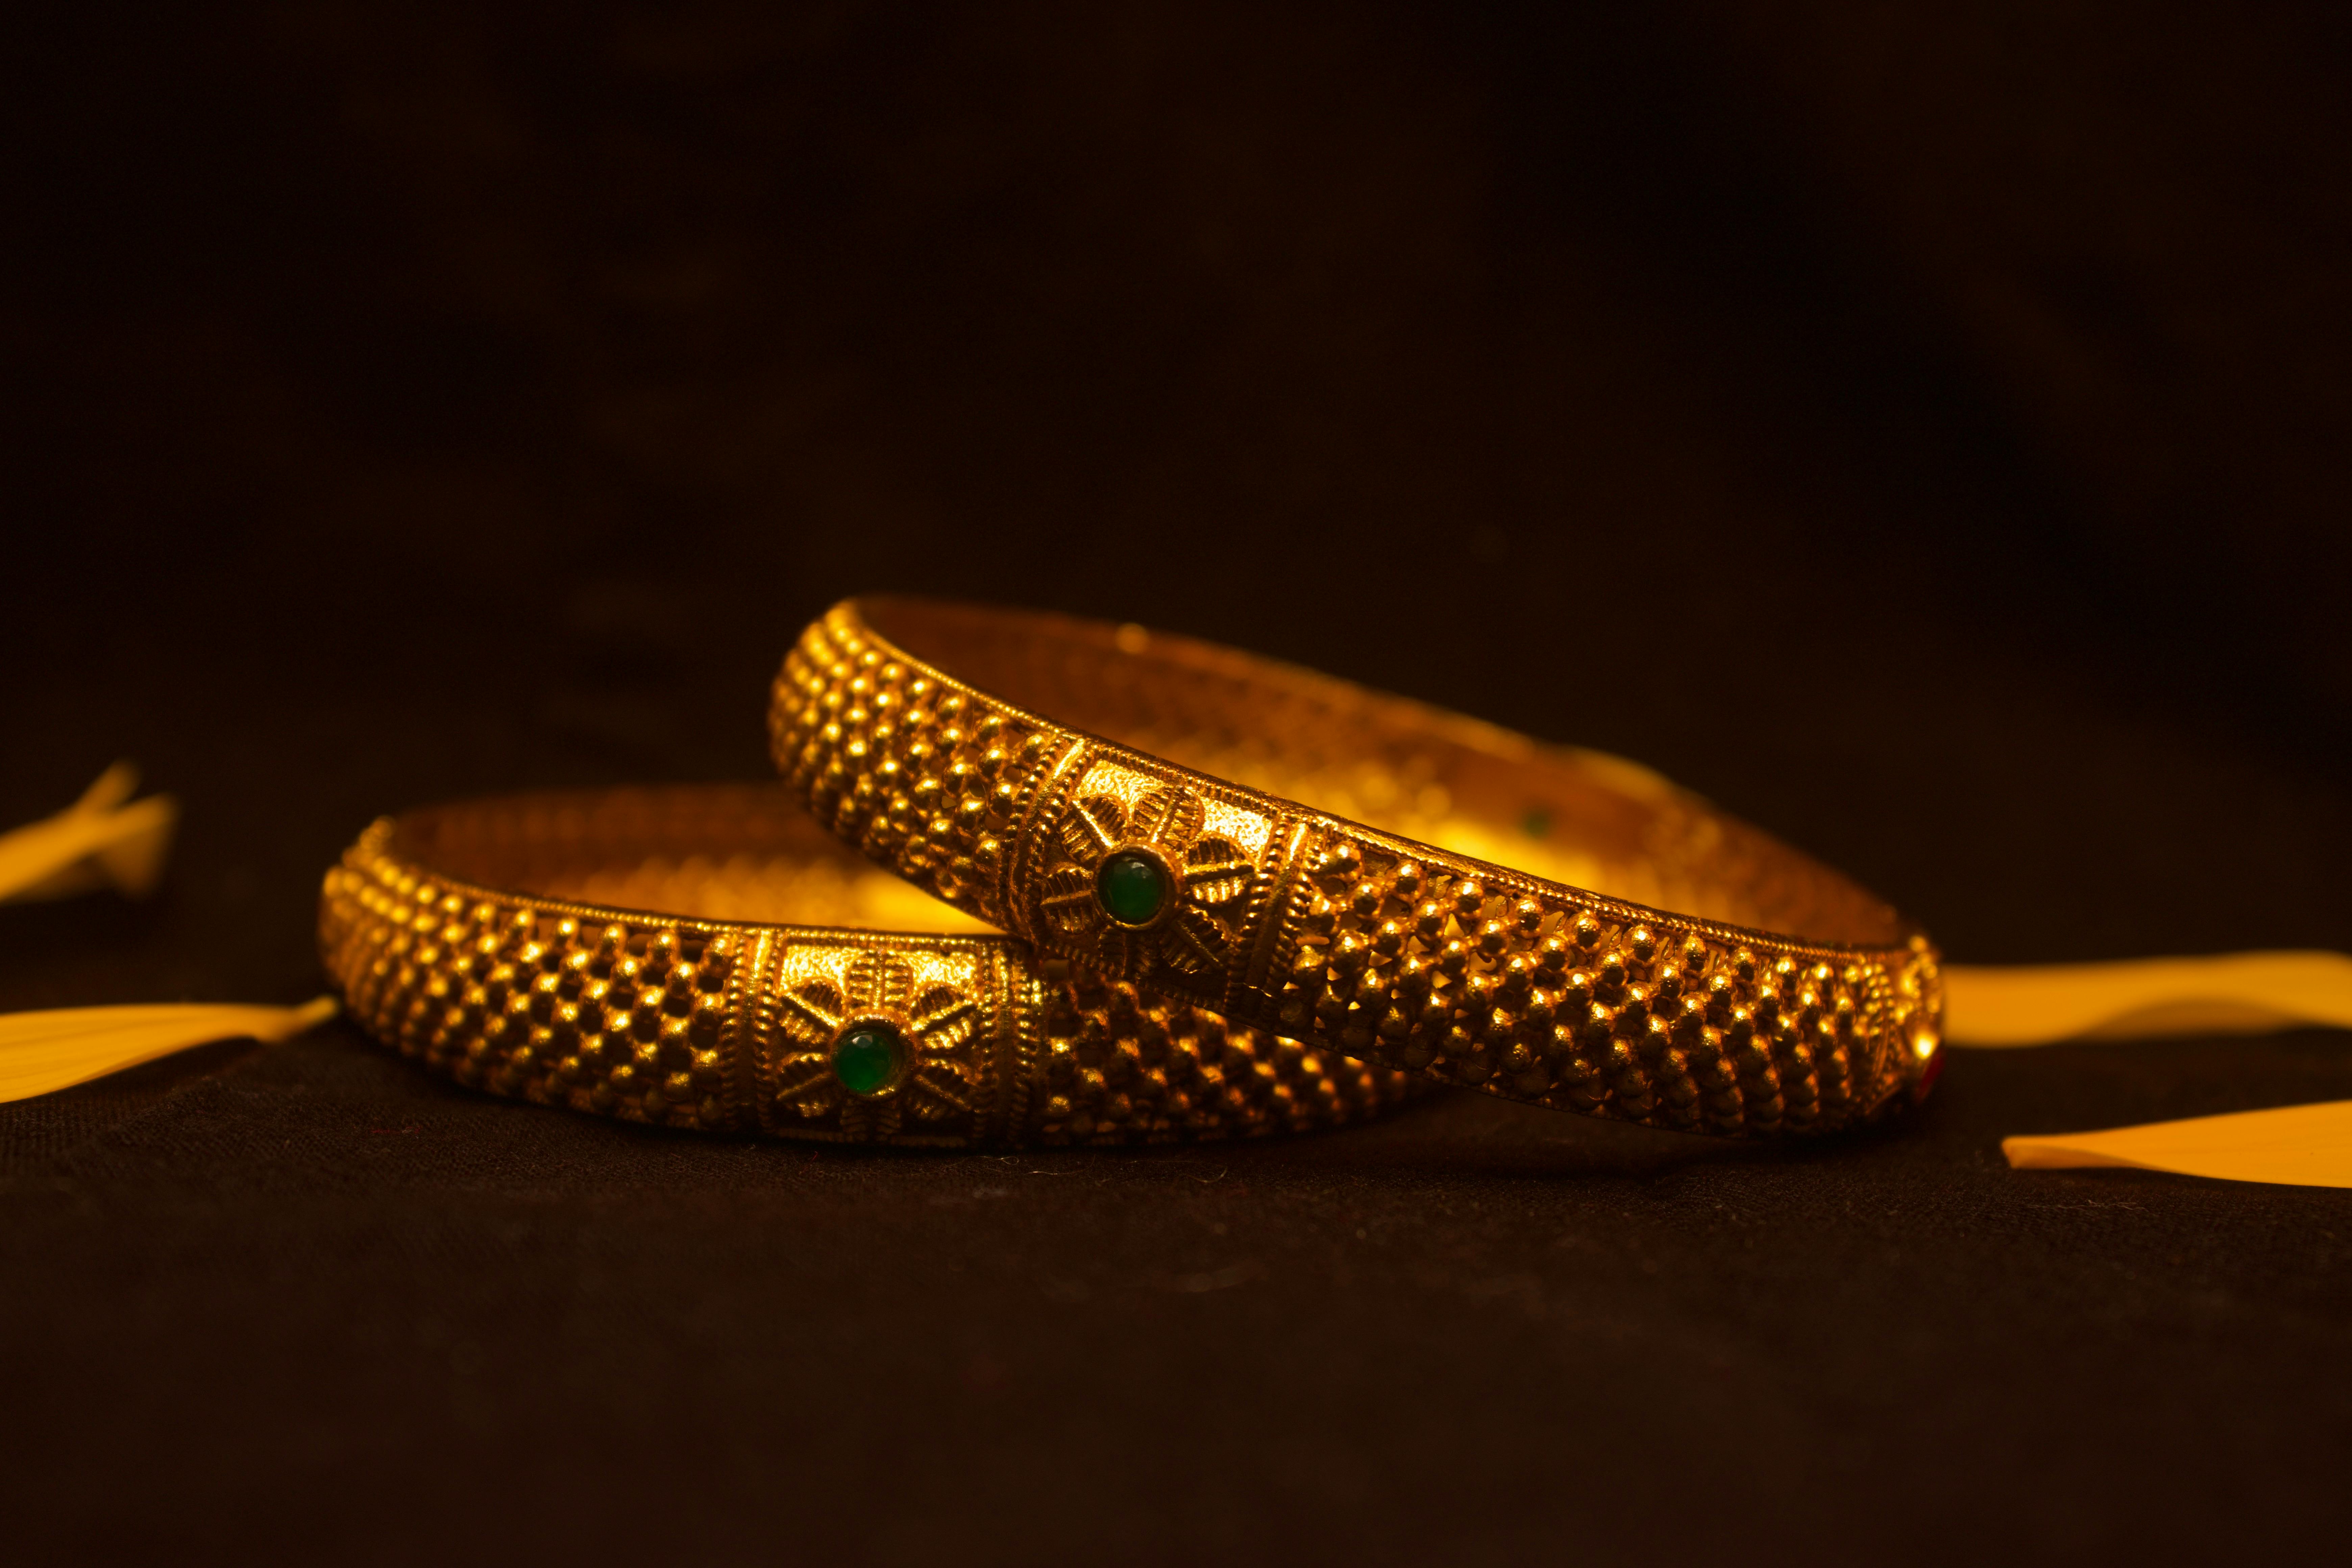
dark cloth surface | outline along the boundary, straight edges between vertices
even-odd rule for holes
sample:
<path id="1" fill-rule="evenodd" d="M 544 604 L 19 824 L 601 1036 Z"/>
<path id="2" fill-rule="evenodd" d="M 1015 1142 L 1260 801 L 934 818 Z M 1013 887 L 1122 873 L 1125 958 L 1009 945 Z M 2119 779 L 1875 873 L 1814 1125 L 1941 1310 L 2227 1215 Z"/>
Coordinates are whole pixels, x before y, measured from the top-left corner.
<path id="1" fill-rule="evenodd" d="M 1597 10 L 1338 7 L 226 7 L 131 26 L 96 8 L 13 16 L 5 332 L 7 712 L 0 822 L 54 811 L 119 753 L 186 803 L 184 838 L 159 898 L 0 909 L 0 1007 L 311 995 L 316 878 L 373 814 L 501 788 L 760 775 L 764 680 L 804 618 L 866 587 L 962 594 L 1139 621 L 1249 647 L 1655 766 L 1884 891 L 1967 963 L 2352 943 L 2347 555 L 2344 34 L 2335 10 L 1828 5 Z M 2010 1173 L 2000 1137 L 2352 1095 L 2342 1034 L 1958 1054 L 1921 1114 L 1865 1138 L 1790 1148 L 1721 1145 L 1455 1098 L 1320 1139 L 1149 1152 L 913 1158 L 689 1138 L 507 1104 L 436 1082 L 337 1025 L 281 1048 L 225 1045 L 0 1113 L 0 1484 L 13 1562 L 127 1554 L 379 1562 L 572 1552 L 729 1561 L 1633 1561 L 1712 1553 L 1937 1562 L 2333 1555 L 2352 1449 L 2352 1195 L 2108 1173 Z"/>

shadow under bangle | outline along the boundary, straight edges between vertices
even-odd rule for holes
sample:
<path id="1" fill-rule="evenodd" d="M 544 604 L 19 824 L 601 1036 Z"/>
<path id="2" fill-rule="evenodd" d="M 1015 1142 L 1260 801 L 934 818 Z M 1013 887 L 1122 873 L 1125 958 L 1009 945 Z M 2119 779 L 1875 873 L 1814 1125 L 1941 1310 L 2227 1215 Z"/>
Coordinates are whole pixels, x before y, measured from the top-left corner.
<path id="1" fill-rule="evenodd" d="M 924 889 L 1077 964 L 1347 1055 L 1548 1107 L 1679 1129 L 1730 1133 L 1841 1130 L 1925 1094 L 1941 1063 L 1937 953 L 1916 927 L 1845 878 L 1631 763 L 1526 737 L 1273 661 L 1179 637 L 1047 615 L 907 599 L 864 599 L 839 605 L 803 635 L 773 687 L 771 740 L 786 780 L 835 834 Z"/>
<path id="2" fill-rule="evenodd" d="M 378 1038 L 471 1088 L 614 1117 L 677 1127 L 843 1142 L 975 1148 L 1037 1143 L 1130 1144 L 1306 1131 L 1355 1121 L 1408 1096 L 1414 1081 L 1224 1021 L 1201 1007 L 1034 958 L 1027 944 L 963 919 L 843 850 L 775 785 L 698 785 L 523 795 L 418 810 L 372 825 L 325 879 L 320 913 L 322 954 L 356 1021 Z"/>

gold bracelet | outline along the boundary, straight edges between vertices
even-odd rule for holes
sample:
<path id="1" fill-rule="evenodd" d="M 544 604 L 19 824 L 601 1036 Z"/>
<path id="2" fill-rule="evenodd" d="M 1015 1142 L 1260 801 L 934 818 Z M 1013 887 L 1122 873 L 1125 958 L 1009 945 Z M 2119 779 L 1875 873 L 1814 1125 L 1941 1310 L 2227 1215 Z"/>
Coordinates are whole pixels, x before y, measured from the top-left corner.
<path id="1" fill-rule="evenodd" d="M 832 832 L 921 888 L 1092 972 L 1152 988 L 1329 1050 L 1560 1110 L 1718 1133 L 1832 1130 L 1857 1124 L 1927 1090 L 1941 1061 L 1937 954 L 1915 928 L 1849 880 L 1632 763 L 1525 737 L 1263 658 L 1134 627 L 922 600 L 871 599 L 840 605 L 805 632 L 773 686 L 771 732 L 778 766 Z M 1560 679 L 1594 689 L 1601 673 L 1564 658 Z"/>
<path id="2" fill-rule="evenodd" d="M 1226 1022 L 1209 1011 L 1033 957 L 1026 944 L 968 921 L 847 854 L 776 786 L 712 785 L 527 795 L 424 810 L 374 823 L 326 876 L 320 911 L 322 953 L 356 1020 L 383 1041 L 475 1089 L 643 1122 L 852 1142 L 963 1147 L 1207 1140 L 1328 1128 L 1364 1118 L 1406 1096 L 1414 1081 Z"/>

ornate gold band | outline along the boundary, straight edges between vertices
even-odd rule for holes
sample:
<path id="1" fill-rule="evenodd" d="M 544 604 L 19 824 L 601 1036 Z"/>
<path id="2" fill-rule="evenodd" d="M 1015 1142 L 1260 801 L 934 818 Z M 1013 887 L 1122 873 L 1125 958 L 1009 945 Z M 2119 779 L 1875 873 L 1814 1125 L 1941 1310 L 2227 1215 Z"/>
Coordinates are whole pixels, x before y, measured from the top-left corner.
<path id="1" fill-rule="evenodd" d="M 1119 1144 L 1235 1137 L 1329 1127 L 1363 1118 L 1406 1096 L 1413 1081 L 1286 1041 L 1100 975 L 1045 973 L 1025 944 L 968 921 L 846 853 L 776 786 L 717 785 L 528 795 L 419 811 L 373 825 L 325 879 L 320 916 L 323 955 L 356 1020 L 384 1042 L 469 1086 L 543 1103 L 672 1126 L 857 1142 L 960 1147 L 1078 1143 Z M 897 923 L 929 928 L 934 934 L 891 934 Z"/>
<path id="2" fill-rule="evenodd" d="M 809 629 L 783 664 L 771 710 L 772 749 L 789 783 L 837 836 L 924 889 L 1083 967 L 1362 1058 L 1546 1106 L 1670 1127 L 1728 1133 L 1843 1129 L 1925 1091 L 1941 1058 L 1937 952 L 1915 929 L 1855 884 L 1632 763 L 1527 738 L 1252 656 L 1129 626 L 917 600 L 845 602 Z M 1569 665 L 1563 682 L 1600 682 L 1600 670 Z"/>

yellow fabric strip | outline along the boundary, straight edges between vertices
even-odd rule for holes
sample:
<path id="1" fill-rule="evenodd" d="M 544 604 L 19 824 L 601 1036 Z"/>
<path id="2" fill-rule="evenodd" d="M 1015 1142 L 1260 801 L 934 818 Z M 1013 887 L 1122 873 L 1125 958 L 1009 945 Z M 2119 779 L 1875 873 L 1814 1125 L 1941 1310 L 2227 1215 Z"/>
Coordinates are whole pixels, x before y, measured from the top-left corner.
<path id="1" fill-rule="evenodd" d="M 2023 1047 L 2079 1038 L 2128 1038 L 2195 1034 L 2249 1034 L 2311 1025 L 2352 1027 L 2352 956 L 2313 951 L 2243 952 L 2214 956 L 2147 959 L 2101 963 L 1997 967 L 1946 966 L 1946 1037 L 1951 1044 L 1981 1047 Z"/>
<path id="2" fill-rule="evenodd" d="M 2352 1027 L 2352 957 L 2328 952 L 2256 952 L 2206 957 L 2152 959 L 2094 964 L 1947 968 L 1946 1036 L 1953 1044 L 1979 1047 L 2026 1047 L 2072 1039 L 2127 1039 L 2192 1034 L 2249 1034 L 2306 1026 Z M 2099 1131 L 2003 1140 L 2003 1153 L 2017 1169 L 2124 1166 L 2245 1182 L 2352 1187 L 2352 1100 L 2129 1126 Z"/>
<path id="3" fill-rule="evenodd" d="M 179 813 L 176 804 L 168 795 L 131 802 L 139 777 L 134 767 L 119 762 L 103 773 L 74 805 L 56 816 L 0 835 L 0 902 L 61 898 L 110 887 L 131 897 L 144 897 L 161 879 Z"/>
<path id="4" fill-rule="evenodd" d="M 2001 1149 L 2012 1166 L 2019 1169 L 2123 1166 L 2240 1181 L 2352 1188 L 2352 1100 L 2139 1125 L 2102 1131 L 2004 1139 Z"/>
<path id="5" fill-rule="evenodd" d="M 232 1005 L 158 1005 L 56 1009 L 0 1015 L 0 1103 L 34 1098 L 203 1044 L 245 1037 L 269 1044 L 288 1039 L 335 1015 L 339 1004 L 331 997 L 324 996 L 293 1008 Z"/>

